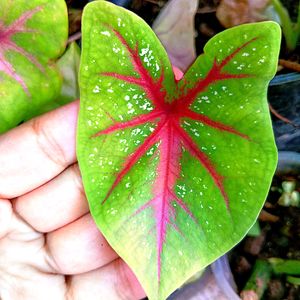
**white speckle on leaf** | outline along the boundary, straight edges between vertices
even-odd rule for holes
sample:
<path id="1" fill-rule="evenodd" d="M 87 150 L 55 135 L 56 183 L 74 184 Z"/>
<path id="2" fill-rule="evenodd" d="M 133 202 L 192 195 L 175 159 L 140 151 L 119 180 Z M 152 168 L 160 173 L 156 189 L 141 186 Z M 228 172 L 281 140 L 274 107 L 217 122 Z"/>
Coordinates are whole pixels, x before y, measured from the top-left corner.
<path id="1" fill-rule="evenodd" d="M 122 22 L 121 18 L 117 18 L 118 25 L 120 28 L 121 24 L 121 20 Z"/>
<path id="2" fill-rule="evenodd" d="M 133 109 L 132 107 L 129 111 L 128 109 L 128 114 L 133 114 L 135 111 L 134 107 Z"/>
<path id="3" fill-rule="evenodd" d="M 111 35 L 109 31 L 101 31 L 100 33 L 105 36 L 106 36 L 110 37 Z"/>
<path id="4" fill-rule="evenodd" d="M 140 128 L 136 128 L 132 130 L 131 135 L 134 136 L 139 135 L 137 134 L 142 133 L 142 130 Z"/>
<path id="5" fill-rule="evenodd" d="M 112 49 L 114 53 L 117 53 L 121 51 L 121 49 L 117 47 L 113 47 Z"/>
<path id="6" fill-rule="evenodd" d="M 148 43 L 147 48 L 142 48 L 140 52 L 140 56 L 143 56 L 147 54 L 149 50 L 149 46 L 150 46 Z"/>
<path id="7" fill-rule="evenodd" d="M 100 88 L 97 84 L 93 90 L 93 93 L 99 93 L 100 89 Z"/>
<path id="8" fill-rule="evenodd" d="M 240 64 L 237 68 L 238 70 L 242 70 L 245 66 L 245 64 Z"/>
<path id="9" fill-rule="evenodd" d="M 159 65 L 157 63 L 155 64 L 156 70 L 157 71 L 161 70 L 160 69 Z"/>

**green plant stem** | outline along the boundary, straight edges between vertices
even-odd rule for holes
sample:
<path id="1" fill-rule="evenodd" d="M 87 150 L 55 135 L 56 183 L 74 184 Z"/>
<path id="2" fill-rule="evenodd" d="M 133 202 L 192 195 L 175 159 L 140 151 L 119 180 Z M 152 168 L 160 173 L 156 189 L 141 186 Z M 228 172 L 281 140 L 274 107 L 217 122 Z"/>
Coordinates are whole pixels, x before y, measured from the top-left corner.
<path id="1" fill-rule="evenodd" d="M 243 300 L 248 299 L 253 299 L 250 297 L 255 297 L 255 299 L 261 299 L 266 289 L 271 276 L 272 269 L 270 265 L 267 261 L 261 260 L 258 259 L 255 264 L 251 276 L 246 284 L 246 285 L 241 293 L 241 297 Z"/>
<path id="2" fill-rule="evenodd" d="M 293 51 L 296 47 L 298 38 L 300 34 L 300 3 L 299 1 L 298 16 L 296 27 L 294 29 L 294 25 L 291 19 L 287 10 L 280 1 L 281 0 L 272 0 L 272 3 L 280 19 L 283 32 L 288 50 Z"/>

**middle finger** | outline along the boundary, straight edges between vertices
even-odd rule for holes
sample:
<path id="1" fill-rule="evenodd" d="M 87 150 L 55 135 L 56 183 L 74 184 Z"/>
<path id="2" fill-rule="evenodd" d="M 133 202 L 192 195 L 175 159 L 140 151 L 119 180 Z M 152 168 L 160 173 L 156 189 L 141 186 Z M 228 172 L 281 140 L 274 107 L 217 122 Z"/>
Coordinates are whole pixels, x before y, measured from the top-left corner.
<path id="1" fill-rule="evenodd" d="M 54 179 L 42 186 L 18 198 L 14 202 L 14 208 L 21 217 L 35 229 L 41 232 L 48 232 L 53 231 L 74 221 L 88 212 L 89 210 L 83 188 L 80 174 L 77 163 L 68 168 Z"/>

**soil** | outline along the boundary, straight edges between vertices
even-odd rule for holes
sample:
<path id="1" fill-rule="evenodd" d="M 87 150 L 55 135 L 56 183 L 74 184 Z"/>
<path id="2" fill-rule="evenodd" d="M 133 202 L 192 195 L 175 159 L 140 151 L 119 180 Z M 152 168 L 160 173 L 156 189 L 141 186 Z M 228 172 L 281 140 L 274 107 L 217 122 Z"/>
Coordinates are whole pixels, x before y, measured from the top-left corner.
<path id="1" fill-rule="evenodd" d="M 231 266 L 234 277 L 240 291 L 242 290 L 249 278 L 256 260 L 261 259 L 278 258 L 300 260 L 300 208 L 279 206 L 278 201 L 281 195 L 280 189 L 282 181 L 287 180 L 297 181 L 299 191 L 300 177 L 296 177 L 289 176 L 281 177 L 275 176 L 273 181 L 272 186 L 265 205 L 264 210 L 274 216 L 278 217 L 277 220 L 269 216 L 266 218 L 261 215 L 260 219 L 265 219 L 259 221 L 261 229 L 261 234 L 256 237 L 247 237 L 237 246 L 233 250 L 231 254 Z M 268 287 L 264 295 L 264 300 L 279 300 L 283 299 L 292 300 L 300 300 L 300 287 L 289 284 L 286 280 L 286 274 L 278 275 L 272 274 L 271 279 L 268 283 Z"/>

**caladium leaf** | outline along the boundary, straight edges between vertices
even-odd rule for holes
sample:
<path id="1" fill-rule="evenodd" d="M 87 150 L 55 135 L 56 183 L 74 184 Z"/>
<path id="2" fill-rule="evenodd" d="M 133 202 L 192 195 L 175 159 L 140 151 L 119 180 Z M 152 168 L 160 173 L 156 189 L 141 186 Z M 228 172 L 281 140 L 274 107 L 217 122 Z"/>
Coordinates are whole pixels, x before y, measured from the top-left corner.
<path id="1" fill-rule="evenodd" d="M 20 0 L 10 1 L 4 0 L 0 0 L 0 132 L 3 132 L 12 127 L 16 126 L 18 123 L 44 111 L 48 103 L 52 101 L 57 95 L 60 89 L 61 79 L 59 74 L 54 66 L 52 61 L 56 59 L 63 51 L 65 47 L 68 32 L 67 13 L 65 1 L 61 0 L 55 0 L 51 1 L 43 0 L 34 0 L 30 1 Z"/>
<path id="2" fill-rule="evenodd" d="M 268 81 L 275 75 L 280 42 L 280 30 L 278 25 L 272 22 L 244 25 L 230 29 L 212 38 L 205 47 L 205 53 L 199 57 L 179 82 L 175 80 L 166 52 L 155 35 L 145 22 L 131 12 L 104 1 L 90 3 L 85 9 L 83 17 L 82 57 L 80 69 L 80 84 L 81 98 L 78 129 L 77 152 L 85 189 L 92 214 L 98 226 L 111 245 L 135 272 L 150 299 L 164 299 L 187 279 L 233 247 L 243 237 L 254 222 L 264 202 L 276 164 L 277 157 L 266 98 Z"/>

